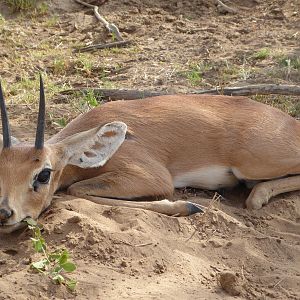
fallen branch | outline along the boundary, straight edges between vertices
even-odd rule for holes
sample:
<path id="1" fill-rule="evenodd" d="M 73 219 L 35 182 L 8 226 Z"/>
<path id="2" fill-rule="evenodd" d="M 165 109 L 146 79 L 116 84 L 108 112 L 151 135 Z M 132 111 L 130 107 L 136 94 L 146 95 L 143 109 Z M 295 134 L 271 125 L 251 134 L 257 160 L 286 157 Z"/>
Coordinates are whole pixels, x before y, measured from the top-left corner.
<path id="1" fill-rule="evenodd" d="M 122 41 L 118 41 L 109 43 L 101 44 L 96 44 L 84 47 L 78 48 L 79 49 L 74 49 L 74 52 L 87 52 L 94 51 L 98 49 L 99 49 L 118 48 L 127 46 L 127 45 L 131 44 L 131 41 L 127 40 L 128 41 L 123 40 Z"/>
<path id="2" fill-rule="evenodd" d="M 92 91 L 95 96 L 96 97 L 105 100 L 126 100 L 142 99 L 144 98 L 157 96 L 171 94 L 167 92 L 153 91 L 149 91 L 122 89 L 107 89 L 91 88 L 87 89 L 75 88 L 76 89 L 62 91 L 61 94 L 69 94 L 81 92 L 81 93 L 85 94 Z"/>
<path id="3" fill-rule="evenodd" d="M 300 96 L 300 86 L 290 85 L 262 84 L 257 85 L 251 85 L 242 87 L 238 87 L 218 88 L 207 90 L 200 90 L 190 91 L 189 94 L 203 94 L 222 95 L 239 96 L 262 95 L 276 94 L 285 95 L 289 95 Z M 121 100 L 119 99 L 127 100 L 142 99 L 144 98 L 165 95 L 175 94 L 175 91 L 159 91 L 141 90 L 119 89 L 112 89 L 90 88 L 89 89 L 75 88 L 76 89 L 66 90 L 61 92 L 61 94 L 70 94 L 78 92 L 85 94 L 92 91 L 96 97 L 105 100 Z"/>
<path id="4" fill-rule="evenodd" d="M 220 0 L 216 0 L 217 3 L 219 8 L 221 8 L 222 11 L 220 12 L 226 13 L 224 12 L 236 14 L 238 11 L 235 9 L 228 6 L 221 1 Z"/>
<path id="5" fill-rule="evenodd" d="M 105 49 L 115 47 L 122 47 L 126 45 L 130 44 L 130 41 L 125 41 L 121 35 L 121 34 L 118 28 L 115 24 L 111 23 L 108 22 L 99 12 L 99 7 L 95 5 L 90 4 L 80 0 L 73 0 L 76 2 L 89 8 L 93 8 L 95 17 L 96 17 L 98 21 L 102 22 L 106 28 L 109 32 L 111 34 L 117 39 L 117 42 L 102 44 L 91 45 L 87 47 L 84 47 L 80 49 L 77 49 L 74 51 L 79 52 L 83 52 L 92 51 L 96 49 Z"/>
<path id="6" fill-rule="evenodd" d="M 295 96 L 300 95 L 300 86 L 292 85 L 288 85 L 266 84 L 258 84 L 256 85 L 252 85 L 240 87 L 234 87 L 220 88 L 218 87 L 213 89 L 207 90 L 198 90 L 190 92 L 196 94 L 218 94 L 234 96 L 240 96 L 259 95 L 257 94 L 264 95 L 272 94 L 289 95 L 293 95 Z"/>
<path id="7" fill-rule="evenodd" d="M 94 9 L 94 13 L 97 19 L 104 24 L 107 30 L 112 34 L 114 34 L 114 35 L 118 41 L 123 41 L 123 39 L 120 32 L 118 28 L 115 24 L 107 22 L 99 13 L 98 8 L 98 6 L 95 6 Z"/>
<path id="8" fill-rule="evenodd" d="M 95 5 L 90 4 L 80 0 L 73 0 L 76 2 L 89 8 L 93 8 L 95 16 L 99 21 L 103 23 L 107 30 L 112 34 L 114 34 L 118 41 L 122 41 L 123 39 L 118 28 L 115 24 L 107 22 L 105 18 L 99 14 L 99 7 Z"/>

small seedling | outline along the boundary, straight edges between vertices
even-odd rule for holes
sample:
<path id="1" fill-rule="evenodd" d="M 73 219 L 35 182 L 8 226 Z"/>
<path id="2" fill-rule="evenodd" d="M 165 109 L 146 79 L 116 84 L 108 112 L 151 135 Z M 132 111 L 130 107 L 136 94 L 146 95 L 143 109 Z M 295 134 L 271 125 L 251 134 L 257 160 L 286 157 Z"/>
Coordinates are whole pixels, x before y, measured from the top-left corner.
<path id="1" fill-rule="evenodd" d="M 254 59 L 263 60 L 269 57 L 270 56 L 270 52 L 269 49 L 264 48 L 260 50 L 253 55 Z"/>
<path id="2" fill-rule="evenodd" d="M 64 60 L 60 59 L 55 59 L 53 63 L 53 73 L 57 75 L 61 74 L 65 74 L 68 66 L 67 67 L 67 63 Z"/>
<path id="3" fill-rule="evenodd" d="M 298 70 L 300 70 L 300 57 L 285 57 L 280 60 L 280 64 L 286 67 L 291 68 Z"/>
<path id="4" fill-rule="evenodd" d="M 74 68 L 81 73 L 85 74 L 85 75 L 89 76 L 92 74 L 93 68 L 93 62 L 91 56 L 88 54 L 81 54 L 83 53 L 79 54 L 78 60 L 76 62 Z"/>
<path id="5" fill-rule="evenodd" d="M 88 90 L 84 98 L 83 97 L 83 101 L 85 101 L 87 105 L 91 108 L 97 107 L 99 104 L 93 90 Z"/>
<path id="6" fill-rule="evenodd" d="M 29 10 L 35 7 L 37 2 L 36 0 L 6 0 L 7 4 L 12 7 L 13 10 L 16 11 Z"/>
<path id="7" fill-rule="evenodd" d="M 28 227 L 33 233 L 33 237 L 31 238 L 35 252 L 40 253 L 44 256 L 41 260 L 31 263 L 31 268 L 36 271 L 41 273 L 49 277 L 54 283 L 58 284 L 62 284 L 72 291 L 74 291 L 78 281 L 68 278 L 64 274 L 64 272 L 70 273 L 76 270 L 76 265 L 72 262 L 69 261 L 69 252 L 65 249 L 57 249 L 51 252 L 48 251 L 46 242 L 42 235 L 41 228 L 37 223 L 37 222 L 30 218 L 26 218 L 24 221 L 27 223 Z"/>
<path id="8" fill-rule="evenodd" d="M 68 125 L 68 121 L 67 118 L 64 117 L 64 116 L 58 119 L 54 119 L 51 115 L 50 118 L 52 122 L 52 124 L 59 128 L 64 128 Z"/>
<path id="9" fill-rule="evenodd" d="M 192 86 L 197 86 L 202 80 L 202 75 L 199 71 L 199 70 L 195 68 L 195 69 L 190 70 L 187 74 L 187 78 L 190 82 Z"/>

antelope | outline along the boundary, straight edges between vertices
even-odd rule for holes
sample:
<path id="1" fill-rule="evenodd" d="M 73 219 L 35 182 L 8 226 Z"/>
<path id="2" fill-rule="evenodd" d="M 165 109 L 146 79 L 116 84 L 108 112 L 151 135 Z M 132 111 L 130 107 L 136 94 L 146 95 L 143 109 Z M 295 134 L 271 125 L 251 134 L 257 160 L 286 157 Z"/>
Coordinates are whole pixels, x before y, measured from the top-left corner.
<path id="1" fill-rule="evenodd" d="M 247 209 L 258 209 L 267 204 L 270 198 L 281 193 L 300 189 L 300 166 L 300 126 L 298 121 L 279 110 L 244 97 L 200 95 L 172 95 L 160 96 L 138 100 L 109 102 L 80 115 L 59 132 L 44 143 L 45 121 L 45 95 L 43 82 L 40 76 L 40 100 L 35 145 L 21 142 L 11 136 L 9 123 L 1 85 L 0 86 L 0 101 L 3 137 L 0 159 L 0 232 L 11 232 L 21 227 L 26 217 L 37 218 L 50 204 L 54 193 L 59 190 L 67 190 L 69 194 L 101 204 L 113 206 L 123 206 L 144 209 L 168 215 L 186 216 L 203 210 L 201 206 L 185 201 L 180 200 L 173 202 L 166 199 L 171 197 L 175 188 L 192 187 L 213 190 L 237 185 L 241 180 L 255 184 L 246 202 Z M 149 202 L 149 198 L 157 200 Z"/>

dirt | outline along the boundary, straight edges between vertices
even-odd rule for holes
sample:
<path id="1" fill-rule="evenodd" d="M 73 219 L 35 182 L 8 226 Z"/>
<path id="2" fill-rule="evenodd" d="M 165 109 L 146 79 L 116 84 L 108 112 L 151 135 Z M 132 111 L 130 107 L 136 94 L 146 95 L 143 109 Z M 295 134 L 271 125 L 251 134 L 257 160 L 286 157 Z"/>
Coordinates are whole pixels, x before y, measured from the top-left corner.
<path id="1" fill-rule="evenodd" d="M 69 121 L 82 110 L 89 109 L 80 102 L 82 95 L 63 96 L 59 92 L 64 89 L 83 87 L 106 87 L 166 90 L 181 92 L 217 86 L 234 86 L 255 83 L 273 83 L 300 84 L 300 71 L 296 63 L 300 55 L 300 1 L 264 0 L 223 1 L 228 5 L 238 10 L 237 14 L 226 14 L 211 0 L 174 1 L 110 0 L 99 1 L 101 14 L 118 26 L 124 38 L 134 42 L 129 48 L 96 51 L 90 54 L 75 54 L 73 47 L 112 41 L 103 26 L 96 21 L 91 11 L 71 1 L 47 1 L 47 9 L 23 13 L 13 13 L 2 2 L 0 9 L 5 21 L 0 22 L 0 75 L 3 81 L 14 136 L 31 141 L 34 135 L 37 91 L 37 73 L 40 69 L 45 75 L 48 103 L 47 135 L 53 134 L 61 128 L 60 120 Z M 215 193 L 190 189 L 176 191 L 175 199 L 187 199 L 210 207 L 204 215 L 198 214 L 184 218 L 169 217 L 147 211 L 125 208 L 111 208 L 61 194 L 39 220 L 45 228 L 44 235 L 50 249 L 67 248 L 78 267 L 72 277 L 79 281 L 76 291 L 72 294 L 63 286 L 54 285 L 49 278 L 30 270 L 30 263 L 41 257 L 32 250 L 29 229 L 0 237 L 0 299 L 240 299 L 300 299 L 300 192 L 280 195 L 259 211 L 249 211 L 243 208 L 247 192 L 238 190 L 226 192 L 219 201 L 210 202 Z M 298 97 L 256 97 L 256 99 L 276 105 L 295 116 L 299 116 Z M 264 58 L 254 58 L 263 47 L 269 54 Z"/>

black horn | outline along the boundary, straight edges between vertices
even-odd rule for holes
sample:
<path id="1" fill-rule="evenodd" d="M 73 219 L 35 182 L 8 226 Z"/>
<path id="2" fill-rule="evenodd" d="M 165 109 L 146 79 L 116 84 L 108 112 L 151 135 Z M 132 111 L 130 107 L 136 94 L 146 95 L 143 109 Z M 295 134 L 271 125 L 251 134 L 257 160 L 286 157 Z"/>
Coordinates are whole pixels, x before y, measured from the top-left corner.
<path id="1" fill-rule="evenodd" d="M 42 77 L 40 73 L 40 92 L 39 109 L 37 126 L 35 144 L 35 148 L 38 149 L 42 149 L 44 146 L 44 141 L 45 121 L 45 98 L 44 87 Z"/>
<path id="2" fill-rule="evenodd" d="M 5 103 L 2 89 L 1 82 L 0 83 L 0 100 L 1 116 L 2 122 L 3 140 L 3 148 L 10 148 L 11 146 L 11 142 L 10 129 L 8 117 Z"/>

